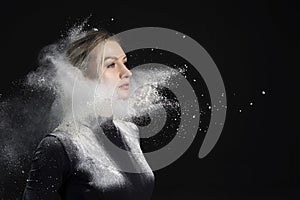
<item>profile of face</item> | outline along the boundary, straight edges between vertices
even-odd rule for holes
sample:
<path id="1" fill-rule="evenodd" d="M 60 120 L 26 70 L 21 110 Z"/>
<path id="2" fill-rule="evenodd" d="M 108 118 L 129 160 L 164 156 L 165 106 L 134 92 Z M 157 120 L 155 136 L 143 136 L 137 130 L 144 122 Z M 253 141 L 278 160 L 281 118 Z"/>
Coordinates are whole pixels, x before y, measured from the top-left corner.
<path id="1" fill-rule="evenodd" d="M 118 42 L 109 40 L 104 44 L 103 51 L 102 66 L 101 73 L 99 77 L 100 85 L 101 85 L 108 89 L 109 93 L 112 95 L 117 95 L 117 98 L 122 99 L 128 99 L 130 94 L 129 90 L 130 88 L 130 78 L 132 75 L 131 71 L 126 67 L 127 58 L 126 55 Z"/>

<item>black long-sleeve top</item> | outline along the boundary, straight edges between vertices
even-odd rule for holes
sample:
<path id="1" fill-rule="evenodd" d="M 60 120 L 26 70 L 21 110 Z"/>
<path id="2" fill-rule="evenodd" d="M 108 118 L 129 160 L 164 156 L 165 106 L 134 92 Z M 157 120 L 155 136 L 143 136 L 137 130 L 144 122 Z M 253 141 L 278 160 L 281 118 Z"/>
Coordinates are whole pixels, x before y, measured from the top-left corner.
<path id="1" fill-rule="evenodd" d="M 113 185 L 109 187 L 101 188 L 97 187 L 91 183 L 92 176 L 86 171 L 74 167 L 78 164 L 79 159 L 72 147 L 73 143 L 70 139 L 61 139 L 66 137 L 63 132 L 55 132 L 45 136 L 39 144 L 34 154 L 30 171 L 29 176 L 23 195 L 23 200 L 56 200 L 60 199 L 69 200 L 116 200 L 114 199 L 123 200 L 145 200 L 150 199 L 154 184 L 154 179 L 142 173 L 138 173 L 120 172 L 125 179 L 127 184 L 123 185 Z M 123 139 L 119 131 L 114 125 L 111 119 L 100 126 L 101 127 L 106 136 L 115 144 L 120 148 L 131 150 Z"/>

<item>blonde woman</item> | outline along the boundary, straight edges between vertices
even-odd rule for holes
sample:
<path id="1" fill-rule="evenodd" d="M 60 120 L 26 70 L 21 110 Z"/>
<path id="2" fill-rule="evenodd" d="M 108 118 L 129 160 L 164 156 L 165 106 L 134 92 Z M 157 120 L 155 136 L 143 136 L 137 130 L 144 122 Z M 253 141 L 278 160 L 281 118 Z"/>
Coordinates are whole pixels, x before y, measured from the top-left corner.
<path id="1" fill-rule="evenodd" d="M 123 119 L 115 119 L 113 109 L 103 101 L 97 112 L 90 115 L 80 115 L 76 123 L 71 120 L 65 120 L 51 133 L 46 135 L 39 144 L 35 152 L 23 196 L 23 200 L 63 199 L 68 200 L 109 200 L 116 199 L 121 200 L 150 199 L 154 184 L 154 176 L 142 153 L 139 143 L 137 126 L 131 122 Z M 127 58 L 118 41 L 105 31 L 89 31 L 67 44 L 64 54 L 71 65 L 78 69 L 87 80 L 96 81 L 99 85 L 98 89 L 102 89 L 109 99 L 115 97 L 122 102 L 129 98 L 130 92 L 130 80 L 132 73 L 126 66 Z M 121 155 L 111 150 L 107 142 L 103 142 L 107 138 L 117 147 L 129 153 Z M 125 165 L 134 170 L 125 171 L 121 168 Z M 71 105 L 74 112 L 77 107 Z M 75 104 L 78 108 L 82 104 Z M 86 108 L 82 106 L 81 110 Z"/>

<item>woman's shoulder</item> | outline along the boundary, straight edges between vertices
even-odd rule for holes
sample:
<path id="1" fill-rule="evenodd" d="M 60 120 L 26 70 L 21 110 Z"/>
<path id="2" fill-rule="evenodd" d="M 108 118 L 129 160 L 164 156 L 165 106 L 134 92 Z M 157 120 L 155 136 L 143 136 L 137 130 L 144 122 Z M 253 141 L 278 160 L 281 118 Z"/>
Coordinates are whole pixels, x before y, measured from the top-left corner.
<path id="1" fill-rule="evenodd" d="M 71 166 L 75 166 L 73 165 L 76 164 L 76 148 L 73 142 L 71 137 L 68 133 L 60 131 L 53 131 L 53 132 L 46 134 L 40 142 L 38 148 L 38 149 L 42 149 L 47 150 L 48 154 L 50 154 L 58 156 L 65 158 L 64 160 L 66 160 L 71 163 Z"/>
<path id="2" fill-rule="evenodd" d="M 48 152 L 48 153 L 52 153 L 54 155 L 59 153 L 64 152 L 64 146 L 56 136 L 50 134 L 46 134 L 41 140 L 38 145 L 37 150 L 40 151 L 42 150 Z"/>
<path id="3" fill-rule="evenodd" d="M 42 140 L 43 141 L 45 141 L 49 143 L 53 146 L 61 146 L 61 148 L 66 148 L 67 146 L 72 144 L 72 139 L 70 134 L 66 132 L 56 130 L 50 133 L 46 134 Z"/>

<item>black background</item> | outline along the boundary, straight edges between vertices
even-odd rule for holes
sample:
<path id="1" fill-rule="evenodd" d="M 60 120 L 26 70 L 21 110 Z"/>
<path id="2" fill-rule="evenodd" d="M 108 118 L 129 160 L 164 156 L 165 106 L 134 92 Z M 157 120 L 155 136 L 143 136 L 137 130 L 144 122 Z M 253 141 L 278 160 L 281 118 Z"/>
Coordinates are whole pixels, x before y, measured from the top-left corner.
<path id="1" fill-rule="evenodd" d="M 11 1 L 1 5 L 1 95 L 10 93 L 12 82 L 18 80 L 37 67 L 37 55 L 44 46 L 59 40 L 61 34 L 75 23 L 92 14 L 90 22 L 114 33 L 133 28 L 148 26 L 163 27 L 179 31 L 193 38 L 206 49 L 218 67 L 225 84 L 228 103 L 228 109 L 226 121 L 221 137 L 212 151 L 203 159 L 197 158 L 203 135 L 198 135 L 191 146 L 182 157 L 168 167 L 155 172 L 156 184 L 152 199 L 297 199 L 296 195 L 300 188 L 300 156 L 298 122 L 298 112 L 299 104 L 296 99 L 299 95 L 297 70 L 299 66 L 298 61 L 299 12 L 296 4 L 288 1 L 259 1 L 255 2 L 209 1 L 199 1 L 198 4 L 185 1 L 172 2 L 140 1 L 133 3 L 126 1 L 78 1 L 60 2 L 48 1 L 30 2 L 26 1 L 20 2 Z M 14 186 L 1 185 L 7 193 L 14 193 Z"/>

